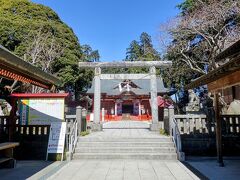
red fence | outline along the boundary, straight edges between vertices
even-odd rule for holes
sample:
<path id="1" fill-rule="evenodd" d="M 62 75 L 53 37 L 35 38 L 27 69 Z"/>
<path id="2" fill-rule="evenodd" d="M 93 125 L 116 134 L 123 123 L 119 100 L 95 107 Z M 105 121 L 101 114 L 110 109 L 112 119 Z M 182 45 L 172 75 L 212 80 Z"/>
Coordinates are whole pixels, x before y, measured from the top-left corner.
<path id="1" fill-rule="evenodd" d="M 127 118 L 128 120 L 143 121 L 148 121 L 152 120 L 152 116 L 148 115 L 144 115 L 138 116 L 131 115 Z M 109 115 L 105 115 L 104 117 L 104 121 L 120 121 L 124 119 L 123 116 Z M 86 117 L 87 121 L 90 121 L 90 115 L 87 115 Z M 102 120 L 102 115 L 101 117 L 101 122 Z"/>

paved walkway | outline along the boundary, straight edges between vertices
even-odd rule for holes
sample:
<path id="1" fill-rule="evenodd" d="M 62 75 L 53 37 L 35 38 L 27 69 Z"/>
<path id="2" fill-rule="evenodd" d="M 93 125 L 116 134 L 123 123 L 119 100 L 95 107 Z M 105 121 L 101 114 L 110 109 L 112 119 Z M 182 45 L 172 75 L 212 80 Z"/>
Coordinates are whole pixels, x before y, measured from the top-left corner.
<path id="1" fill-rule="evenodd" d="M 87 137 L 99 137 L 106 138 L 104 137 L 121 138 L 121 137 L 128 138 L 126 137 L 133 138 L 145 138 L 149 137 L 153 138 L 154 137 L 159 138 L 160 136 L 159 132 L 155 132 L 149 131 L 149 129 L 150 123 L 147 121 L 114 121 L 112 122 L 105 122 L 103 125 L 103 131 L 99 132 L 92 133 Z"/>
<path id="2" fill-rule="evenodd" d="M 80 160 L 78 161 L 72 161 L 65 166 L 57 173 L 49 179 L 68 180 L 129 180 L 165 180 L 163 179 L 170 180 L 185 180 L 200 179 L 196 176 L 181 163 L 178 161 L 158 161 L 142 160 L 138 161 L 134 160 L 111 160 L 107 161 L 101 160 L 97 161 L 97 160 Z"/>
<path id="3" fill-rule="evenodd" d="M 169 180 L 174 179 L 185 180 L 200 179 L 196 176 L 180 162 L 175 160 L 132 160 L 128 159 L 114 160 L 85 160 L 81 159 L 79 160 L 74 160 L 69 163 L 61 169 L 53 176 L 49 179 L 68 180 L 132 180 L 153 180 L 164 179 Z M 140 138 L 156 138 L 163 137 L 157 132 L 152 132 L 147 129 L 149 126 L 149 122 L 125 121 L 121 121 L 117 122 L 108 122 L 103 125 L 104 129 L 100 132 L 95 132 L 85 137 L 95 139 L 96 137 L 101 138 Z"/>
<path id="4" fill-rule="evenodd" d="M 119 121 L 106 122 L 103 124 L 103 128 L 107 129 L 111 128 L 109 129 L 149 129 L 150 127 L 150 122 L 148 121 L 138 121 L 124 120 L 126 121 L 123 120 Z"/>

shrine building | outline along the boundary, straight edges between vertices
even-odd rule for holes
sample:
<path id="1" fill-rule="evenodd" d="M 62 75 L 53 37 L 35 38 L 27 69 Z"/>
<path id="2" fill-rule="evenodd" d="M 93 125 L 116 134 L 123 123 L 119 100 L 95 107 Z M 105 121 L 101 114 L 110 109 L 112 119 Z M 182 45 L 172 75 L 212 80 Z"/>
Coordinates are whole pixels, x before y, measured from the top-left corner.
<path id="1" fill-rule="evenodd" d="M 142 79 L 128 80 L 129 79 L 121 80 L 106 79 L 101 81 L 101 110 L 104 111 L 104 121 L 115 120 L 151 120 L 152 116 L 150 98 L 150 80 L 146 79 Z M 158 77 L 157 80 L 157 95 L 162 96 L 168 93 L 169 89 L 165 88 L 162 78 Z M 86 93 L 94 100 L 94 80 L 91 87 Z M 92 119 L 89 115 L 88 120 Z M 101 115 L 101 121 L 103 118 Z M 91 110 L 94 112 L 94 109 Z"/>

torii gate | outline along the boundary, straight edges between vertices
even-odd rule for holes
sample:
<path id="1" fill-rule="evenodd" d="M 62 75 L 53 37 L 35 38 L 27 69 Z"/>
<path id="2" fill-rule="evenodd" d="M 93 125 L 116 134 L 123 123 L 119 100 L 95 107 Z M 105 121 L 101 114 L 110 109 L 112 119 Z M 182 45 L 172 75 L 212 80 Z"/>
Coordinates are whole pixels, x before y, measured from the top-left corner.
<path id="1" fill-rule="evenodd" d="M 101 130 L 100 118 L 101 108 L 100 110 L 101 102 L 101 79 L 122 79 L 120 80 L 129 79 L 150 79 L 151 99 L 152 119 L 152 123 L 150 127 L 150 129 L 154 131 L 159 130 L 158 116 L 157 95 L 157 84 L 156 71 L 156 67 L 165 68 L 169 67 L 173 64 L 172 63 L 171 61 L 136 61 L 132 62 L 128 61 L 124 61 L 120 62 L 79 62 L 79 68 L 95 68 L 94 85 L 94 130 Z M 134 67 L 148 67 L 149 69 L 149 74 L 101 74 L 101 68 L 131 68 Z"/>

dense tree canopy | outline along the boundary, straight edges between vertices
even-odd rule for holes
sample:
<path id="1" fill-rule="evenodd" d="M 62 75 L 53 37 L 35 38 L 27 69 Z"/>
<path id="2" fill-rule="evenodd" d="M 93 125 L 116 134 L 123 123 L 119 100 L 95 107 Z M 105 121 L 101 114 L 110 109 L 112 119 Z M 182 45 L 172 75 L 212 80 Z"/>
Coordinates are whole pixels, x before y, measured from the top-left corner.
<path id="1" fill-rule="evenodd" d="M 125 61 L 157 61 L 161 60 L 161 57 L 159 52 L 153 47 L 152 40 L 151 36 L 149 35 L 145 32 L 143 32 L 140 36 L 139 41 L 133 40 L 130 44 L 130 45 L 126 50 L 126 57 Z M 149 70 L 145 68 L 132 68 L 127 70 L 127 72 L 134 73 L 143 73 L 141 72 L 147 73 Z"/>
<path id="2" fill-rule="evenodd" d="M 23 58 L 27 61 L 39 67 L 43 70 L 57 75 L 63 82 L 62 87 L 72 91 L 82 91 L 88 85 L 92 78 L 92 72 L 87 70 L 79 70 L 78 65 L 79 61 L 99 61 L 99 55 L 98 51 L 93 51 L 90 46 L 86 45 L 84 46 L 80 46 L 78 39 L 71 28 L 66 25 L 58 16 L 54 11 L 47 7 L 42 5 L 33 3 L 28 0 L 0 0 L 0 44 L 12 51 L 19 56 Z M 87 46 L 89 50 L 85 50 Z"/>

